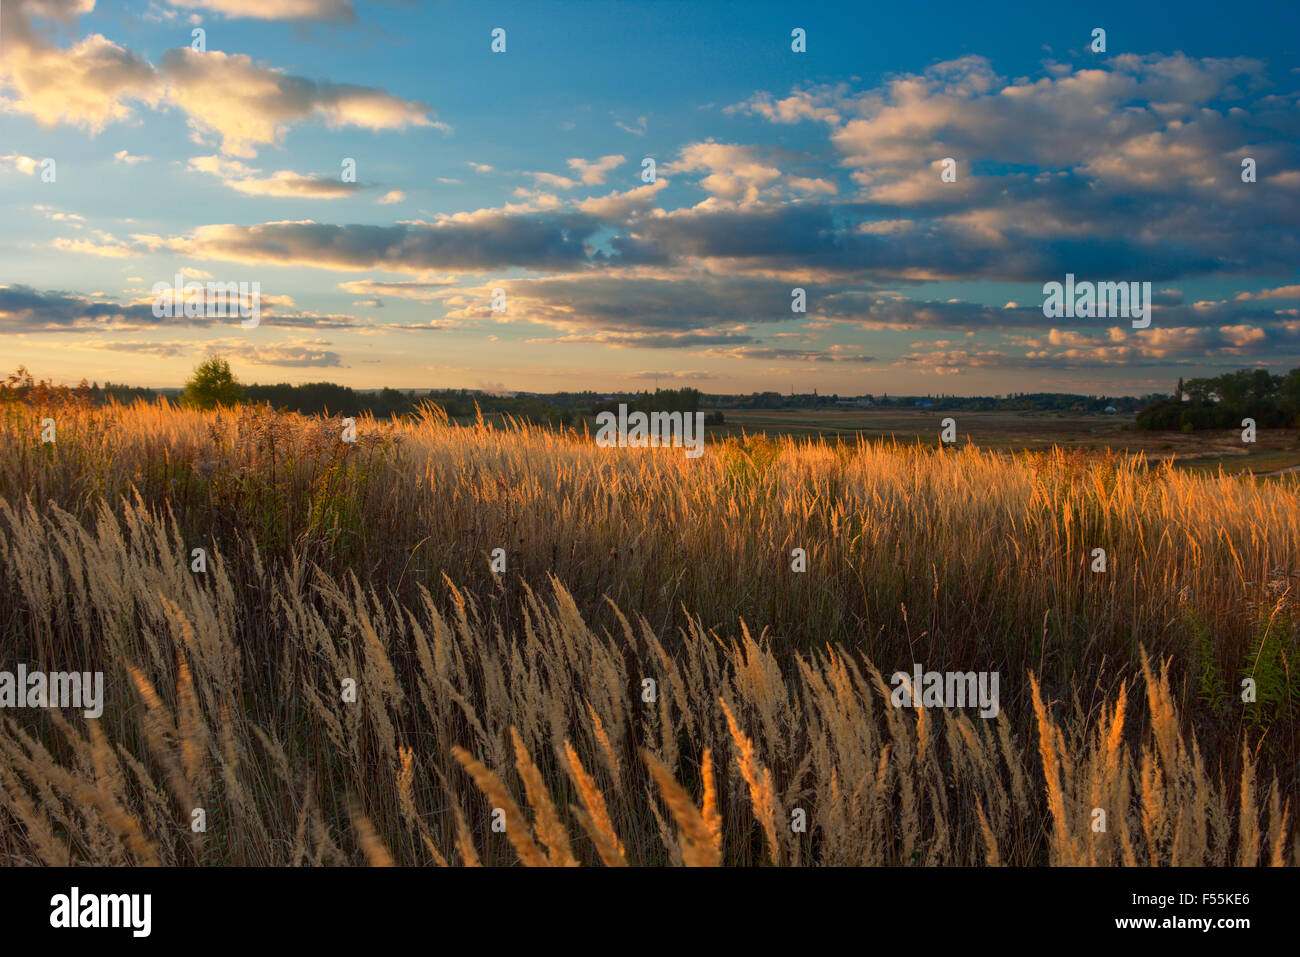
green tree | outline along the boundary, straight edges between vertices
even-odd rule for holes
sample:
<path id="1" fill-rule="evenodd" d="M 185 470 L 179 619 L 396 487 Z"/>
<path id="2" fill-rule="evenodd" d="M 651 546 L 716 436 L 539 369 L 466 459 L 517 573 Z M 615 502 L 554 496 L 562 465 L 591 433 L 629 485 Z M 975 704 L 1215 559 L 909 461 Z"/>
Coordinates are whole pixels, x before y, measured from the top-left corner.
<path id="1" fill-rule="evenodd" d="M 185 385 L 185 400 L 187 404 L 200 409 L 207 409 L 238 403 L 244 390 L 232 372 L 227 360 L 219 356 L 210 356 L 196 367 L 192 378 Z"/>
<path id="2" fill-rule="evenodd" d="M 1294 415 L 1300 413 L 1300 369 L 1294 369 L 1283 378 L 1279 390 L 1281 400 L 1288 412 Z"/>

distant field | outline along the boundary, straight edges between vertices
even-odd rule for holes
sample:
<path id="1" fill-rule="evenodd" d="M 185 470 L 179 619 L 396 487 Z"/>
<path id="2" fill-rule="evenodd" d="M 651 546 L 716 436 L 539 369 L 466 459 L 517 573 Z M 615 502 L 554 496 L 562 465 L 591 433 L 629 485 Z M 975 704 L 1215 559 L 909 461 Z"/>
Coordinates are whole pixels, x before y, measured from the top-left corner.
<path id="1" fill-rule="evenodd" d="M 1053 447 L 1143 453 L 1152 461 L 1172 459 L 1177 466 L 1197 471 L 1234 473 L 1248 471 L 1261 475 L 1300 466 L 1300 430 L 1260 430 L 1254 446 L 1242 443 L 1239 430 L 1191 433 L 1135 431 L 1133 415 L 1118 414 L 1105 415 L 1040 412 L 1015 413 L 885 409 L 858 409 L 841 411 L 821 410 L 725 410 L 726 426 L 710 434 L 763 433 L 797 438 L 823 436 L 856 442 L 858 435 L 872 440 L 891 439 L 907 444 L 939 445 L 940 420 L 950 416 L 957 422 L 959 445 L 972 444 L 992 450 L 1043 450 Z"/>

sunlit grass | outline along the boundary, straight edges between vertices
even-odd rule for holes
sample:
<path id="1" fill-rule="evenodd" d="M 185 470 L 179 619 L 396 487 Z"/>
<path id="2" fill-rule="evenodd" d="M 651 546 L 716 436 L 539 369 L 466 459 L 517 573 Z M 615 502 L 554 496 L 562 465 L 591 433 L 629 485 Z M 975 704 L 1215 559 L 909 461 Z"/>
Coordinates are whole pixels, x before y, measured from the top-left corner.
<path id="1" fill-rule="evenodd" d="M 270 863 L 363 861 L 385 852 L 401 863 L 517 860 L 526 827 L 549 862 L 567 861 L 559 826 L 582 861 L 744 863 L 1224 863 L 1295 859 L 1278 803 L 1295 785 L 1294 585 L 1300 570 L 1300 518 L 1294 478 L 1262 481 L 1149 467 L 1141 457 L 932 449 L 896 444 L 727 440 L 692 461 L 679 450 L 599 449 L 589 436 L 527 427 L 455 426 L 432 410 L 417 421 L 359 421 L 357 444 L 342 443 L 340 422 L 253 411 L 201 413 L 160 404 L 98 410 L 69 402 L 54 408 L 3 404 L 0 550 L 10 660 L 106 671 L 109 702 L 95 733 L 53 714 L 9 714 L 0 781 L 13 828 L 0 846 L 20 860 Z M 871 675 L 912 667 L 1001 672 L 1001 717 L 893 711 Z M 465 772 L 472 758 L 535 815 L 495 835 L 481 776 Z M 705 750 L 716 764 L 718 836 L 705 836 Z M 189 832 L 190 803 L 208 808 L 208 833 Z M 551 796 L 524 795 L 532 761 Z M 356 705 L 342 702 L 339 683 L 352 677 L 361 691 Z M 189 571 L 194 547 L 209 550 L 208 574 Z M 1243 676 L 1261 685 L 1255 705 L 1239 701 Z M 41 444 L 39 419 L 56 418 L 57 442 Z M 494 548 L 507 552 L 506 575 L 488 570 Z M 794 808 L 807 810 L 808 832 L 789 830 Z M 1107 572 L 1090 571 L 1092 549 L 1106 549 Z M 791 571 L 792 549 L 806 549 L 808 572 Z M 641 700 L 643 677 L 657 680 L 657 702 Z M 1091 830 L 1093 808 L 1107 810 L 1107 831 Z"/>

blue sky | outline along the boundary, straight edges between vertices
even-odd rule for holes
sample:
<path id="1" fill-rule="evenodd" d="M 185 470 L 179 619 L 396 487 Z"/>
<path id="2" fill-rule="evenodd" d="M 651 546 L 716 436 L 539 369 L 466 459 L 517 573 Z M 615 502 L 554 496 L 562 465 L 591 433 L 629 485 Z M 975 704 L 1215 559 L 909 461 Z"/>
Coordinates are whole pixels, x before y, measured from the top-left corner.
<path id="1" fill-rule="evenodd" d="M 543 391 L 693 385 L 706 391 L 807 390 L 860 393 L 1167 392 L 1176 378 L 1259 364 L 1281 371 L 1300 365 L 1300 16 L 1287 4 L 1169 8 L 1128 3 L 1059 10 L 1034 6 L 706 3 L 367 3 L 344 0 L 0 0 L 0 353 L 44 376 L 176 386 L 208 352 L 223 353 L 246 382 L 333 380 L 361 387 L 462 387 Z M 1152 282 L 1156 305 L 1147 330 L 1120 319 L 1046 319 L 1041 287 L 1070 273 L 1091 281 Z M 226 317 L 156 318 L 151 287 L 182 270 L 196 281 L 258 281 L 263 321 L 251 330 Z M 792 288 L 806 289 L 807 312 L 790 312 Z M 1256 160 L 1256 182 L 1241 182 L 1242 158 Z M 506 52 L 491 52 L 491 30 L 506 30 Z M 806 30 L 807 52 L 791 51 L 793 28 Z M 1090 50 L 1094 27 L 1106 29 L 1106 52 Z M 356 184 L 341 181 L 343 159 L 356 160 Z M 956 182 L 941 181 L 942 159 L 956 160 Z M 644 158 L 656 160 L 656 182 L 642 182 Z M 495 289 L 505 291 L 505 312 L 490 308 Z"/>

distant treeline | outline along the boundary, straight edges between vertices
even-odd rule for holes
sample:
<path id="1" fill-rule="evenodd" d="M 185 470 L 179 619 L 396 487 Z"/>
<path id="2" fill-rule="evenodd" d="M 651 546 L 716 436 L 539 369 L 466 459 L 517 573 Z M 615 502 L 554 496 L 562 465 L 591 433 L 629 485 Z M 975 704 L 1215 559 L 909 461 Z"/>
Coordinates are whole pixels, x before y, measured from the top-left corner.
<path id="1" fill-rule="evenodd" d="M 1161 396 L 1135 397 L 1118 397 L 1052 393 L 1017 393 L 1006 396 L 979 396 L 971 397 L 940 395 L 915 396 L 865 395 L 843 397 L 837 394 L 822 395 L 815 392 L 805 394 L 768 392 L 739 395 L 702 395 L 701 405 L 705 408 L 730 409 L 860 408 L 925 408 L 937 410 L 994 411 L 1054 411 L 1080 413 L 1103 412 L 1110 408 L 1120 412 L 1135 412 Z"/>
<path id="2" fill-rule="evenodd" d="M 629 412 L 634 411 L 651 412 L 655 411 L 693 413 L 698 410 L 702 393 L 693 387 L 674 390 L 657 389 L 653 394 L 647 392 L 621 395 L 617 395 L 607 400 L 594 403 L 591 410 L 592 416 L 606 411 L 617 412 L 619 405 L 623 404 L 627 406 Z"/>
<path id="3" fill-rule="evenodd" d="M 1032 411 L 1086 413 L 1101 413 L 1111 409 L 1120 413 L 1137 411 L 1155 397 L 1107 396 L 1096 396 L 1062 393 L 1014 393 L 999 397 L 975 397 L 943 396 L 923 399 L 907 398 L 890 400 L 886 395 L 879 404 L 883 405 L 910 406 L 930 404 L 936 410 L 990 411 Z"/>
<path id="4" fill-rule="evenodd" d="M 484 415 L 506 415 L 536 424 L 572 425 L 575 412 L 536 396 L 509 396 L 469 390 L 404 391 L 388 388 L 371 393 L 328 382 L 266 385 L 237 383 L 225 366 L 192 379 L 185 390 L 137 387 L 107 382 L 102 386 L 84 380 L 74 387 L 36 379 L 22 367 L 0 382 L 0 401 L 19 401 L 39 404 L 72 401 L 101 405 L 111 401 L 126 404 L 138 400 L 150 402 L 163 398 L 209 408 L 213 398 L 223 403 L 264 404 L 279 410 L 311 414 L 359 415 L 369 413 L 380 419 L 412 414 L 428 402 L 437 405 L 453 418 L 473 418 L 480 412 Z M 581 404 L 590 404 L 595 393 L 585 394 Z"/>
<path id="5" fill-rule="evenodd" d="M 630 411 L 661 411 L 734 410 L 864 408 L 930 408 L 935 410 L 1105 412 L 1109 407 L 1121 412 L 1135 412 L 1161 396 L 1141 398 L 1049 393 L 1022 393 L 994 397 L 866 395 L 843 397 L 837 394 L 764 392 L 736 395 L 702 393 L 692 387 L 683 389 L 615 395 L 593 404 L 592 414 L 604 411 L 616 411 L 619 403 L 626 403 Z"/>
<path id="6" fill-rule="evenodd" d="M 1136 424 L 1141 430 L 1190 430 L 1240 428 L 1243 418 L 1252 418 L 1259 428 L 1300 426 L 1300 369 L 1295 369 L 1284 376 L 1272 374 L 1262 369 L 1243 369 L 1216 377 L 1180 380 L 1173 398 L 1164 398 L 1147 407 L 1137 418 Z"/>
<path id="7" fill-rule="evenodd" d="M 243 385 L 243 401 L 306 414 L 332 413 L 349 415 L 368 414 L 381 418 L 412 414 L 425 404 L 437 405 L 453 418 L 471 418 L 480 412 L 485 415 L 506 415 L 529 422 L 568 425 L 572 423 L 573 413 L 541 399 L 527 396 L 510 396 L 467 390 L 404 391 L 388 388 L 375 392 L 358 392 L 350 387 L 323 382 L 297 385 Z"/>
<path id="8" fill-rule="evenodd" d="M 0 400 L 12 400 L 41 402 L 55 398 L 68 400 L 73 399 L 99 405 L 112 401 L 120 403 L 129 403 L 139 399 L 151 401 L 161 395 L 157 390 L 107 382 L 102 386 L 83 379 L 76 387 L 57 386 L 49 379 L 36 380 L 25 367 L 21 366 L 0 383 Z"/>
<path id="9" fill-rule="evenodd" d="M 656 389 L 653 394 L 647 392 L 618 395 L 606 400 L 595 402 L 590 409 L 593 416 L 603 412 L 617 413 L 620 405 L 626 405 L 628 412 L 670 412 L 694 413 L 700 410 L 702 395 L 699 390 L 688 387 L 675 390 Z M 725 420 L 722 411 L 714 411 L 706 414 L 704 421 L 706 425 L 723 425 Z"/>
<path id="10" fill-rule="evenodd" d="M 377 417 L 389 417 L 413 413 L 424 403 L 436 404 L 453 418 L 473 418 L 477 413 L 503 415 L 538 423 L 572 425 L 577 418 L 605 411 L 617 412 L 620 403 L 625 403 L 630 411 L 696 412 L 700 407 L 701 393 L 693 388 L 627 394 L 606 399 L 594 392 L 504 395 L 472 390 L 404 391 L 388 388 L 375 392 L 359 392 L 349 387 L 328 383 L 310 383 L 301 385 L 242 385 L 242 401 L 268 404 L 275 408 L 305 413 L 372 414 Z M 714 413 L 709 418 L 710 424 L 722 424 L 722 413 Z"/>

